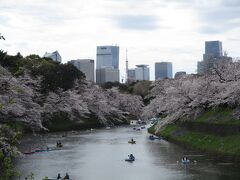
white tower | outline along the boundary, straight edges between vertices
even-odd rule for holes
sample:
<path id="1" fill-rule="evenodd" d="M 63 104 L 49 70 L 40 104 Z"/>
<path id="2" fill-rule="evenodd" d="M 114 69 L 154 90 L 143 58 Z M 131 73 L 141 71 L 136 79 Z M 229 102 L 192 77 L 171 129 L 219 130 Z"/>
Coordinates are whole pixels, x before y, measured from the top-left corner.
<path id="1" fill-rule="evenodd" d="M 125 83 L 127 84 L 129 80 L 128 79 L 128 61 L 127 52 L 127 48 L 126 51 L 126 74 Z"/>

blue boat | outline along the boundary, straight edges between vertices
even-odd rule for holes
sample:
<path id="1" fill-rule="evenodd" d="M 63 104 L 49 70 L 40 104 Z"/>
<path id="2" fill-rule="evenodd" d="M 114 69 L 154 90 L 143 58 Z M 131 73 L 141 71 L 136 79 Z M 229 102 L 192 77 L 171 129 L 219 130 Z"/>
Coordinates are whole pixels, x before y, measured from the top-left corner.
<path id="1" fill-rule="evenodd" d="M 188 159 L 184 159 L 186 160 L 182 159 L 182 164 L 189 164 L 190 162 L 190 160 Z"/>
<path id="2" fill-rule="evenodd" d="M 154 140 L 157 139 L 161 140 L 161 138 L 160 137 L 156 137 L 152 135 L 150 135 L 149 138 L 150 140 Z"/>
<path id="3" fill-rule="evenodd" d="M 46 152 L 55 150 L 57 149 L 52 149 L 51 147 L 51 149 L 47 147 L 46 149 L 41 149 L 43 148 L 37 149 L 35 149 L 35 152 Z"/>

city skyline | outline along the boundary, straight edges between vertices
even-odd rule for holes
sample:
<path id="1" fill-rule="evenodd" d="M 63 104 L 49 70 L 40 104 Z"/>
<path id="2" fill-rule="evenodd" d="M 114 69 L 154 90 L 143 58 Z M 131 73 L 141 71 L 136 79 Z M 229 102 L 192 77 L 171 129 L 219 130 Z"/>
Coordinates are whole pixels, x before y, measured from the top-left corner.
<path id="1" fill-rule="evenodd" d="M 173 74 L 178 71 L 185 71 L 188 73 L 196 73 L 197 67 L 197 61 L 202 60 L 202 55 L 204 51 L 204 42 L 209 41 L 218 40 L 224 42 L 223 50 L 227 50 L 229 56 L 235 57 L 239 57 L 240 29 L 239 16 L 240 2 L 236 0 L 223 1 L 221 0 L 205 1 L 187 0 L 179 2 L 175 0 L 170 2 L 165 0 L 144 0 L 138 1 L 134 0 L 128 1 L 105 0 L 99 1 L 93 0 L 88 2 L 84 0 L 78 1 L 73 0 L 71 4 L 63 0 L 55 1 L 37 0 L 33 2 L 28 0 L 22 0 L 21 2 L 14 0 L 2 0 L 0 7 L 0 29 L 6 40 L 1 42 L 0 48 L 6 51 L 10 54 L 15 54 L 19 51 L 22 55 L 37 54 L 41 55 L 47 52 L 52 52 L 57 49 L 60 53 L 64 63 L 72 59 L 94 59 L 96 62 L 96 46 L 103 45 L 116 45 L 120 46 L 120 53 L 119 64 L 121 76 L 125 76 L 125 49 L 128 49 L 129 68 L 135 67 L 136 64 L 149 64 L 150 70 L 150 80 L 154 80 L 154 63 L 170 58 L 173 65 Z"/>

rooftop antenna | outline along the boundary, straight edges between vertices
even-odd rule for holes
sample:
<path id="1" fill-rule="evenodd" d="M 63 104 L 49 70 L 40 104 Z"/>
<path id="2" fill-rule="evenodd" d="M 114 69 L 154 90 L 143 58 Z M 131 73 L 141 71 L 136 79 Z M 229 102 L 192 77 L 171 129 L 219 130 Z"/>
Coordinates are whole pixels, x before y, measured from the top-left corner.
<path id="1" fill-rule="evenodd" d="M 127 85 L 128 82 L 128 61 L 127 52 L 127 48 L 126 51 L 126 81 L 125 79 Z"/>

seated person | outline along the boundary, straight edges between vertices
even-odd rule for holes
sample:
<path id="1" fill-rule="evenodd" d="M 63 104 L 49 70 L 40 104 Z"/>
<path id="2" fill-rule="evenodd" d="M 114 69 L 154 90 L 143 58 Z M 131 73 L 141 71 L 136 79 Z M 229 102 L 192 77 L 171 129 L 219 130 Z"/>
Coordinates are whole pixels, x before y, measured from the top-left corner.
<path id="1" fill-rule="evenodd" d="M 61 179 L 61 176 L 59 172 L 57 178 L 57 179 Z"/>
<path id="2" fill-rule="evenodd" d="M 65 179 L 70 179 L 68 174 L 67 172 L 64 178 Z"/>
<path id="3" fill-rule="evenodd" d="M 133 154 L 130 154 L 129 158 L 132 159 L 134 158 Z"/>

